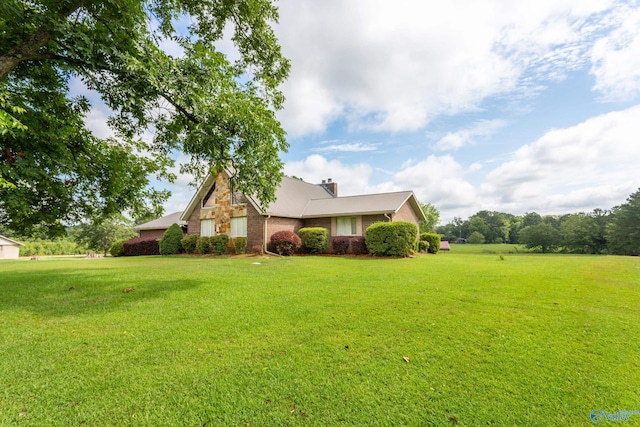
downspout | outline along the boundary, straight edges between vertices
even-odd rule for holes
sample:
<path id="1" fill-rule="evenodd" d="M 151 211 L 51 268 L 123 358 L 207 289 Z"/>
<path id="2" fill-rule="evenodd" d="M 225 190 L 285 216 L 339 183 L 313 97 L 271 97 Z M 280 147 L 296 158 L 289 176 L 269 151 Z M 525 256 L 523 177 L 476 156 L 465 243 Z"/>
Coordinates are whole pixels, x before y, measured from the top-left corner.
<path id="1" fill-rule="evenodd" d="M 384 213 L 383 215 L 387 218 L 388 222 L 392 222 L 392 220 L 388 213 Z"/>
<path id="2" fill-rule="evenodd" d="M 264 253 L 267 254 L 275 256 L 281 257 L 281 255 L 268 251 L 267 246 L 267 226 L 268 226 L 267 222 L 270 217 L 270 215 L 266 215 L 268 216 L 265 216 L 264 225 L 264 234 L 263 239 Z"/>

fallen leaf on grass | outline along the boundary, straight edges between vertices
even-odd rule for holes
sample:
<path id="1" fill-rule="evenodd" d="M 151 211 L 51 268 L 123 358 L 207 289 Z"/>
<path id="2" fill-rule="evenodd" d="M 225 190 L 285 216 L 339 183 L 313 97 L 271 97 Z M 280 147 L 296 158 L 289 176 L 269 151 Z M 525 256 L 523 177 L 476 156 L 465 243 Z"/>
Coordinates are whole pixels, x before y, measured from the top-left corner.
<path id="1" fill-rule="evenodd" d="M 132 286 L 131 288 L 127 288 L 123 290 L 123 293 L 129 293 L 135 290 Z"/>
<path id="2" fill-rule="evenodd" d="M 23 409 L 19 414 L 19 416 L 23 416 L 27 414 L 27 410 L 25 409 Z"/>
<path id="3" fill-rule="evenodd" d="M 404 356 L 403 359 L 406 363 L 410 363 L 410 359 L 408 357 Z"/>
<path id="4" fill-rule="evenodd" d="M 450 416 L 449 421 L 453 423 L 457 423 L 458 421 L 459 420 L 455 417 L 451 417 Z"/>

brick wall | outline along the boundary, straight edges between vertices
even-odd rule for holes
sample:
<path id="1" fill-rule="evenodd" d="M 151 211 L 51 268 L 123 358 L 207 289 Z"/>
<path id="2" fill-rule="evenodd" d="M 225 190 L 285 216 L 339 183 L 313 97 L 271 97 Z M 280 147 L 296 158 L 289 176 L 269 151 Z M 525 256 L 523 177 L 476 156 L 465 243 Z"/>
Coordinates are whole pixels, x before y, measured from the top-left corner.
<path id="1" fill-rule="evenodd" d="M 389 220 L 383 215 L 366 215 L 362 217 L 362 225 L 363 235 L 368 227 L 372 224 L 376 222 L 388 222 Z"/>
<path id="2" fill-rule="evenodd" d="M 419 224 L 419 219 L 415 212 L 409 203 L 404 203 L 400 209 L 393 216 L 393 221 L 404 221 L 412 223 L 418 226 Z"/>
<path id="3" fill-rule="evenodd" d="M 140 230 L 139 233 L 140 237 L 151 237 L 162 238 L 166 230 L 164 229 L 156 229 L 152 230 Z"/>
<path id="4" fill-rule="evenodd" d="M 298 219 L 290 218 L 272 217 L 267 220 L 267 239 L 270 240 L 271 235 L 279 231 L 288 230 L 297 233 L 300 228 L 302 228 L 303 224 L 302 220 Z"/>
<path id="5" fill-rule="evenodd" d="M 254 246 L 258 245 L 264 247 L 264 217 L 254 208 L 252 204 L 247 203 L 247 250 L 252 252 Z"/>

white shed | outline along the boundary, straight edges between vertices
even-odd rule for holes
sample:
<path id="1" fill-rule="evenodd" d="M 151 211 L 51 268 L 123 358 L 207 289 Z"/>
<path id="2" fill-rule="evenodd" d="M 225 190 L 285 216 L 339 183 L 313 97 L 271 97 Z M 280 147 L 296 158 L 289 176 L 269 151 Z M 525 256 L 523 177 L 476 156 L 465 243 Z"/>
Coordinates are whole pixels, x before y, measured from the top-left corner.
<path id="1" fill-rule="evenodd" d="M 18 259 L 19 257 L 20 246 L 24 245 L 21 243 L 0 235 L 0 259 Z"/>

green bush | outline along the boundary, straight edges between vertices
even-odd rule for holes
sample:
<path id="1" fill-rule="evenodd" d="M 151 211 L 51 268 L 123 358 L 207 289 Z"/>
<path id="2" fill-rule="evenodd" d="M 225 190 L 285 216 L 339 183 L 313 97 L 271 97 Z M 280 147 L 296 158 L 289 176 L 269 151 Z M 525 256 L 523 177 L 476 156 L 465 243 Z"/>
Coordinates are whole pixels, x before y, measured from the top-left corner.
<path id="1" fill-rule="evenodd" d="M 301 241 L 303 253 L 314 254 L 324 253 L 327 249 L 328 245 L 328 230 L 323 227 L 310 227 L 306 228 L 301 228 L 298 232 Z"/>
<path id="2" fill-rule="evenodd" d="M 485 243 L 485 236 L 481 233 L 477 231 L 475 231 L 469 235 L 466 241 L 470 244 L 481 244 Z"/>
<path id="3" fill-rule="evenodd" d="M 223 234 L 221 235 L 216 235 L 210 238 L 211 244 L 211 250 L 213 254 L 218 255 L 222 255 L 226 254 L 229 241 L 228 235 Z"/>
<path id="4" fill-rule="evenodd" d="M 211 241 L 209 237 L 205 236 L 198 236 L 196 246 L 199 254 L 203 255 L 208 254 L 211 252 Z"/>
<path id="5" fill-rule="evenodd" d="M 170 255 L 180 253 L 182 250 L 181 239 L 182 241 L 183 235 L 182 230 L 178 224 L 174 223 L 166 230 L 160 243 L 160 255 Z"/>
<path id="6" fill-rule="evenodd" d="M 194 234 L 190 234 L 192 235 L 187 235 L 182 238 L 181 243 L 184 252 L 192 254 L 193 253 L 195 253 L 197 246 L 198 236 Z"/>
<path id="7" fill-rule="evenodd" d="M 124 243 L 128 240 L 121 240 L 117 241 L 112 245 L 110 249 L 110 253 L 113 257 L 117 257 L 124 256 Z"/>
<path id="8" fill-rule="evenodd" d="M 247 238 L 245 237 L 237 237 L 233 239 L 233 244 L 235 249 L 235 253 L 238 255 L 245 254 L 246 252 L 247 242 Z"/>
<path id="9" fill-rule="evenodd" d="M 366 241 L 366 245 L 370 253 L 375 256 L 408 256 L 414 251 L 417 237 L 417 227 L 413 223 L 399 221 L 397 222 L 377 222 L 368 227 L 365 232 Z"/>
<path id="10" fill-rule="evenodd" d="M 427 242 L 428 246 L 427 250 L 429 253 L 436 254 L 438 253 L 440 247 L 441 235 L 436 233 L 420 233 L 420 242 Z"/>
<path id="11" fill-rule="evenodd" d="M 422 252 L 423 253 L 428 251 L 429 246 L 429 242 L 424 240 L 421 240 L 417 242 L 417 248 L 418 252 Z"/>

